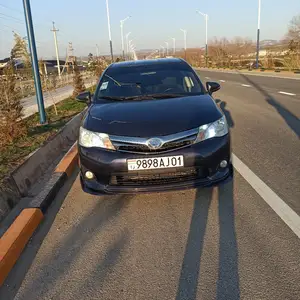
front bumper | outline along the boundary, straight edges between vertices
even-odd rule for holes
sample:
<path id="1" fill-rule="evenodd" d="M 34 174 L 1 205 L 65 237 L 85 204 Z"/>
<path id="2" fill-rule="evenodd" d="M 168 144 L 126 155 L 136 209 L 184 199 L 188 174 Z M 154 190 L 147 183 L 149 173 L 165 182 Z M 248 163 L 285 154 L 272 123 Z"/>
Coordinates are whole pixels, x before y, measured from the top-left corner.
<path id="1" fill-rule="evenodd" d="M 79 146 L 79 151 L 81 175 L 80 177 L 83 190 L 88 193 L 97 195 L 106 194 L 125 194 L 155 192 L 168 191 L 210 186 L 217 185 L 222 182 L 226 182 L 232 179 L 233 175 L 233 168 L 231 162 L 230 136 L 226 136 L 212 139 L 187 147 L 162 153 L 157 153 L 149 155 L 128 153 L 91 148 L 86 148 Z M 148 171 L 132 172 L 127 170 L 127 159 L 169 156 L 175 156 L 178 155 L 184 155 L 184 168 L 154 170 Z M 87 171 L 94 172 L 95 178 L 91 180 L 86 179 L 83 174 Z M 220 168 L 219 164 L 223 160 L 230 162 L 226 168 Z M 141 178 L 155 178 L 155 180 L 138 180 Z M 158 176 L 167 180 L 159 180 Z M 187 174 L 184 176 L 178 176 L 176 175 Z M 190 175 L 192 171 L 194 176 Z M 174 173 L 174 178 L 171 177 Z"/>

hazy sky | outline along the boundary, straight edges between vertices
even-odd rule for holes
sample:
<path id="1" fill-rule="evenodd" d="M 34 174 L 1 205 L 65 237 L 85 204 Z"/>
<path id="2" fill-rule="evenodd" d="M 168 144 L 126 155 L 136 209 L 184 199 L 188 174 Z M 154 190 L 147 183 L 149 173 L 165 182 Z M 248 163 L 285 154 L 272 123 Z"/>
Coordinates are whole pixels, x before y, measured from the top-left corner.
<path id="1" fill-rule="evenodd" d="M 125 23 L 124 33 L 131 31 L 137 49 L 157 48 L 166 41 L 172 42 L 169 37 L 176 37 L 178 47 L 183 47 L 183 33 L 178 29 L 183 28 L 188 30 L 187 42 L 188 47 L 195 47 L 204 46 L 205 40 L 205 23 L 203 18 L 195 12 L 196 8 L 209 15 L 209 38 L 214 36 L 231 38 L 237 36 L 256 38 L 258 0 L 217 0 L 211 1 L 191 0 L 187 1 L 181 0 L 109 0 L 113 44 L 115 53 L 119 53 L 121 48 L 120 25 L 120 20 L 131 14 L 132 18 Z M 87 0 L 83 1 L 75 0 L 31 0 L 31 4 L 39 57 L 52 58 L 55 54 L 53 35 L 50 29 L 54 20 L 58 29 L 59 48 L 61 57 L 65 56 L 67 44 L 72 40 L 76 55 L 86 55 L 90 52 L 96 54 L 95 45 L 98 43 L 101 55 L 109 53 L 109 48 L 105 0 Z M 261 27 L 261 39 L 281 39 L 287 31 L 288 24 L 293 16 L 300 13 L 300 0 L 262 0 Z M 8 56 L 13 42 L 12 35 L 13 29 L 22 35 L 26 36 L 23 11 L 22 0 L 0 0 L 0 58 Z"/>

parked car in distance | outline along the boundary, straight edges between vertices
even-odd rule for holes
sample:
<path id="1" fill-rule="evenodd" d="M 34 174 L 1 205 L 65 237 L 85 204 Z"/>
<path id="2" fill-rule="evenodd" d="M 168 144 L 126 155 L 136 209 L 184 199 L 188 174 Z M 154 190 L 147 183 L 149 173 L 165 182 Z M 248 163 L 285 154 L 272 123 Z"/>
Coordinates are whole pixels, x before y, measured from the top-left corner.
<path id="1" fill-rule="evenodd" d="M 175 58 L 121 62 L 109 66 L 102 75 L 93 96 L 88 91 L 78 95 L 77 100 L 86 102 L 89 107 L 84 117 L 80 128 L 78 145 L 80 161 L 80 175 L 82 187 L 85 192 L 96 194 L 106 194 L 154 192 L 209 186 L 215 185 L 232 179 L 233 172 L 231 157 L 230 135 L 225 117 L 212 98 L 212 93 L 220 89 L 220 84 L 213 82 L 207 82 L 205 87 L 193 69 L 183 60 Z"/>

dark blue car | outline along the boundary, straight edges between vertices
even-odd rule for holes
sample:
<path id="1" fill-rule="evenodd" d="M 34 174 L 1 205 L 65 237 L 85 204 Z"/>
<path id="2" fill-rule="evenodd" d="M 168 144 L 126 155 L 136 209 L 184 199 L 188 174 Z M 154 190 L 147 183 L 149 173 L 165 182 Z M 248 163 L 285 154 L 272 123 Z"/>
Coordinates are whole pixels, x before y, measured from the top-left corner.
<path id="1" fill-rule="evenodd" d="M 216 185 L 221 182 L 232 178 L 233 171 L 231 160 L 230 135 L 225 117 L 210 95 L 220 88 L 219 83 L 208 82 L 205 88 L 195 72 L 183 59 L 157 59 L 118 63 L 110 65 L 102 75 L 94 95 L 88 92 L 80 94 L 77 99 L 88 103 L 89 107 L 81 124 L 78 142 L 82 185 L 84 191 L 94 194 L 103 194 L 153 192 Z"/>

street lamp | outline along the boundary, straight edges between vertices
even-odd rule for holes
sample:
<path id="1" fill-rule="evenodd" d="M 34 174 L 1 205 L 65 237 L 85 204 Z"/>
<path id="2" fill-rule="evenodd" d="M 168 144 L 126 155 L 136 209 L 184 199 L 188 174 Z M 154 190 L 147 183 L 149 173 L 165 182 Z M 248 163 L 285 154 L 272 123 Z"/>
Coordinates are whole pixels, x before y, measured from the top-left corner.
<path id="1" fill-rule="evenodd" d="M 173 41 L 173 55 L 177 54 L 176 53 L 176 39 L 175 38 L 171 38 Z"/>
<path id="2" fill-rule="evenodd" d="M 259 66 L 259 60 L 260 44 L 260 25 L 261 9 L 261 0 L 258 0 L 258 21 L 257 34 L 257 38 L 256 55 L 256 67 L 258 70 Z"/>
<path id="3" fill-rule="evenodd" d="M 125 59 L 124 46 L 124 38 L 123 27 L 125 22 L 130 18 L 131 18 L 131 16 L 127 16 L 126 18 L 120 21 L 121 33 L 122 50 L 123 59 Z"/>
<path id="4" fill-rule="evenodd" d="M 197 13 L 201 15 L 205 18 L 206 28 L 206 43 L 205 50 L 206 62 L 206 66 L 207 68 L 208 58 L 208 15 L 199 11 L 200 10 L 196 10 Z"/>
<path id="5" fill-rule="evenodd" d="M 185 55 L 185 59 L 186 61 L 186 56 L 187 44 L 187 40 L 186 42 L 187 36 L 187 30 L 181 29 L 179 29 L 183 32 L 184 36 L 184 43 Z"/>
<path id="6" fill-rule="evenodd" d="M 170 55 L 169 54 L 169 43 L 167 42 L 165 42 L 166 46 L 166 56 Z"/>
<path id="7" fill-rule="evenodd" d="M 30 52 L 34 81 L 35 88 L 39 114 L 40 118 L 40 124 L 45 124 L 47 121 L 44 103 L 44 101 L 41 82 L 38 63 L 38 58 L 37 54 L 35 38 L 31 11 L 30 0 L 23 0 L 23 5 L 25 17 L 25 22 L 27 31 L 28 41 Z"/>
<path id="8" fill-rule="evenodd" d="M 131 34 L 131 32 L 128 32 L 125 37 L 126 39 L 126 44 L 127 52 L 127 56 L 129 53 L 129 46 L 128 39 Z"/>
<path id="9" fill-rule="evenodd" d="M 161 46 L 162 52 L 162 57 L 164 57 L 165 53 L 165 47 L 161 45 L 160 48 Z"/>
<path id="10" fill-rule="evenodd" d="M 96 46 L 96 50 L 97 60 L 99 56 L 99 48 L 97 43 Z"/>
<path id="11" fill-rule="evenodd" d="M 112 61 L 114 60 L 113 53 L 112 39 L 111 34 L 110 20 L 109 7 L 108 0 L 106 0 L 107 17 L 108 23 L 108 32 L 109 36 L 110 46 L 111 57 Z"/>

